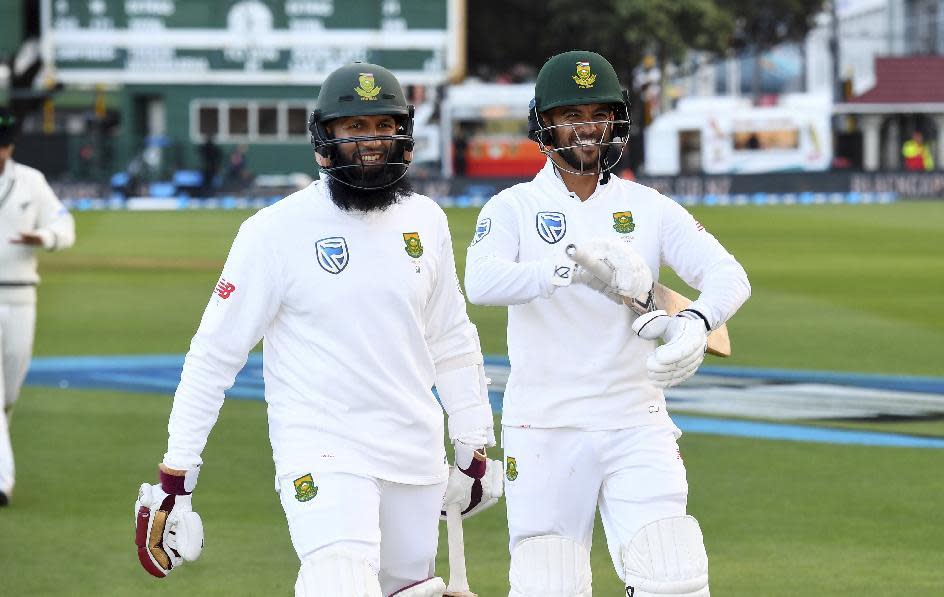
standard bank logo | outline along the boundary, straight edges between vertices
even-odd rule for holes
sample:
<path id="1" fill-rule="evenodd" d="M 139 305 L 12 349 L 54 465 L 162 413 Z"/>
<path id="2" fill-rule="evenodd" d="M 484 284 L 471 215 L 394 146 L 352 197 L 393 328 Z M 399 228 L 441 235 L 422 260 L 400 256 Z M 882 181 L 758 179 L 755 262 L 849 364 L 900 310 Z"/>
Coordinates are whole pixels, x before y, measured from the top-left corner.
<path id="1" fill-rule="evenodd" d="M 491 226 L 491 218 L 484 218 L 477 223 L 476 230 L 472 240 L 471 245 L 473 246 L 489 234 Z"/>
<path id="2" fill-rule="evenodd" d="M 539 212 L 536 216 L 536 228 L 541 239 L 551 244 L 557 243 L 565 236 L 566 230 L 566 222 L 564 214 L 560 212 Z"/>
<path id="3" fill-rule="evenodd" d="M 338 274 L 348 265 L 349 255 L 348 248 L 344 237 L 329 237 L 316 242 L 316 251 L 319 265 L 327 272 L 333 274 Z"/>

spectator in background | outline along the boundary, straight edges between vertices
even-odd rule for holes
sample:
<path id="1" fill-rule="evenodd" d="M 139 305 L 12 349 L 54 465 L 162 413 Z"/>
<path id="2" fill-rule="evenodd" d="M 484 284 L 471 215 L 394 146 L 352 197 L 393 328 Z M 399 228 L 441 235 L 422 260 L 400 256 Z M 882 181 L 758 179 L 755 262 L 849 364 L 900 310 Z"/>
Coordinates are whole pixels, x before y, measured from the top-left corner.
<path id="1" fill-rule="evenodd" d="M 226 169 L 224 185 L 227 190 L 232 191 L 240 191 L 244 189 L 248 186 L 251 175 L 247 168 L 247 155 L 248 147 L 244 144 L 240 144 L 235 147 L 229 156 Z"/>
<path id="2" fill-rule="evenodd" d="M 934 162 L 929 148 L 924 142 L 922 131 L 916 130 L 912 134 L 912 138 L 905 142 L 902 148 L 905 169 L 909 171 L 932 171 L 934 168 Z"/>
<path id="3" fill-rule="evenodd" d="M 14 462 L 8 427 L 31 357 L 36 317 L 37 251 L 41 248 L 51 251 L 71 247 L 75 238 L 74 221 L 48 184 L 43 174 L 32 168 L 12 161 L 16 120 L 8 110 L 0 107 L 0 405 L 4 408 L 0 418 L 0 507 L 8 505 L 14 486 Z"/>
<path id="4" fill-rule="evenodd" d="M 220 168 L 222 157 L 222 153 L 219 147 L 213 140 L 212 134 L 208 134 L 204 143 L 200 146 L 199 151 L 202 162 L 202 183 L 201 194 L 206 197 L 214 195 L 214 179 Z"/>

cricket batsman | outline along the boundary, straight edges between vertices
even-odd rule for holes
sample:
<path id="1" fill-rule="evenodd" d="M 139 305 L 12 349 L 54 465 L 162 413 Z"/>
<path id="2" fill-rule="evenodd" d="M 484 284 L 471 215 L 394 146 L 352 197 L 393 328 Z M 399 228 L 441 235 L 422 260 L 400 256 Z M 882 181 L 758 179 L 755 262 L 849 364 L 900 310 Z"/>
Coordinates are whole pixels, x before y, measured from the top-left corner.
<path id="1" fill-rule="evenodd" d="M 0 420 L 0 507 L 8 505 L 12 497 L 15 478 L 14 458 L 9 433 L 13 410 L 30 364 L 35 329 L 38 276 L 37 269 L 37 250 L 42 249 L 49 251 L 67 249 L 75 243 L 74 220 L 56 196 L 42 173 L 33 168 L 14 162 L 12 158 L 17 125 L 14 115 L 5 108 L 0 108 L 0 404 L 4 408 Z"/>
<path id="2" fill-rule="evenodd" d="M 528 132 L 549 159 L 533 180 L 498 193 L 482 208 L 468 255 L 465 278 L 468 297 L 476 305 L 508 305 L 508 346 L 511 365 L 502 418 L 511 560 L 510 597 L 591 596 L 589 553 L 595 512 L 599 507 L 613 564 L 630 597 L 700 597 L 709 595 L 707 557 L 699 524 L 687 512 L 688 481 L 677 443 L 681 433 L 668 415 L 663 390 L 692 376 L 704 358 L 708 332 L 728 320 L 751 294 L 745 271 L 732 255 L 681 206 L 650 188 L 618 178 L 611 172 L 626 145 L 630 126 L 628 99 L 610 62 L 592 51 L 572 51 L 551 57 L 538 73 Z M 623 297 L 645 297 L 665 264 L 701 293 L 691 306 L 672 318 L 660 310 L 639 317 L 622 303 Z M 573 263 L 565 248 L 572 243 L 588 256 L 583 267 Z"/>
<path id="3" fill-rule="evenodd" d="M 202 463 L 201 455 L 228 390 L 254 344 L 263 339 L 265 393 L 276 474 L 275 484 L 300 563 L 295 589 L 296 597 L 439 597 L 446 586 L 433 572 L 441 509 L 457 502 L 467 516 L 494 503 L 502 491 L 501 463 L 484 460 L 485 447 L 495 444 L 479 340 L 460 293 L 446 214 L 430 199 L 412 192 L 405 176 L 413 153 L 413 113 L 394 74 L 375 64 L 354 63 L 335 70 L 324 82 L 308 125 L 322 179 L 248 218 L 240 228 L 187 355 L 170 416 L 168 448 L 159 469 L 159 484 L 142 484 L 136 506 L 136 541 L 142 566 L 159 578 L 201 554 L 204 527 L 191 502 Z M 455 445 L 456 466 L 445 465 L 443 409 L 448 413 L 448 433 Z M 430 390 L 435 383 L 442 406 Z"/>

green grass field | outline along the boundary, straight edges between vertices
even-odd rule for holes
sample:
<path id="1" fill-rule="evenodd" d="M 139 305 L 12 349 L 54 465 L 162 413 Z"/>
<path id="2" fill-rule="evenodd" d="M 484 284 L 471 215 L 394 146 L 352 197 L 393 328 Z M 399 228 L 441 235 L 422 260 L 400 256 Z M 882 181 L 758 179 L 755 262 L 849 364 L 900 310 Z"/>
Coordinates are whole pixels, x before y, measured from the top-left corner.
<path id="1" fill-rule="evenodd" d="M 12 429 L 18 469 L 15 504 L 0 512 L 0 595 L 290 595 L 298 567 L 272 481 L 273 469 L 262 402 L 228 400 L 210 438 L 195 503 L 205 522 L 207 539 L 203 557 L 160 582 L 140 570 L 133 546 L 132 507 L 138 484 L 152 480 L 165 447 L 170 396 L 30 387 L 23 391 Z M 944 452 L 933 450 L 840 446 L 719 437 L 690 433 L 680 440 L 691 484 L 690 510 L 702 522 L 711 561 L 712 591 L 715 596 L 935 596 L 944 594 L 944 534 L 938 515 L 944 494 Z M 755 295 L 730 324 L 735 356 L 727 362 L 711 359 L 711 364 L 944 376 L 944 322 L 936 315 L 944 301 L 944 203 L 905 203 L 885 206 L 745 207 L 696 209 L 696 216 L 738 256 L 749 272 Z M 244 211 L 185 213 L 77 213 L 79 244 L 68 252 L 43 257 L 36 355 L 185 353 Z M 483 597 L 507 595 L 507 536 L 502 505 L 466 522 L 467 557 L 473 588 Z M 487 353 L 505 353 L 504 309 L 471 307 Z M 596 595 L 622 595 L 597 524 L 593 555 Z M 476 213 L 473 209 L 449 212 L 461 272 Z M 944 421 L 849 424 L 855 426 L 944 437 Z M 440 552 L 439 571 L 446 572 L 444 547 Z"/>

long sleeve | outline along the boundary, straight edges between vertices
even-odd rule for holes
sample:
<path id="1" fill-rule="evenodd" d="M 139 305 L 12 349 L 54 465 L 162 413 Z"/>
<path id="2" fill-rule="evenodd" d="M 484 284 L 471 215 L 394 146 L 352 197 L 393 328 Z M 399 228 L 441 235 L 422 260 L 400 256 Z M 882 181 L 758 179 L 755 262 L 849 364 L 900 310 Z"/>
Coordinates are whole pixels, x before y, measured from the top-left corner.
<path id="1" fill-rule="evenodd" d="M 241 228 L 232 246 L 220 279 L 209 302 L 185 360 L 181 380 L 176 392 L 168 426 L 169 438 L 164 463 L 173 469 L 189 469 L 201 464 L 201 455 L 224 400 L 224 392 L 232 386 L 236 375 L 245 364 L 249 352 L 260 340 L 278 311 L 281 301 L 280 290 L 277 286 L 280 263 L 271 252 L 259 221 L 250 219 Z"/>
<path id="2" fill-rule="evenodd" d="M 548 298 L 556 288 L 551 282 L 555 264 L 542 261 L 518 262 L 519 235 L 517 218 L 513 208 L 503 195 L 498 195 L 490 200 L 480 212 L 475 235 L 467 253 L 465 284 L 468 297 L 473 304 L 498 306 L 524 304 L 540 297 Z"/>
<path id="3" fill-rule="evenodd" d="M 711 234 L 682 207 L 671 200 L 666 200 L 667 206 L 663 211 L 661 252 L 663 262 L 670 266 L 686 283 L 700 291 L 700 295 L 691 306 L 707 317 L 712 330 L 726 322 L 750 296 L 751 288 L 744 268 L 721 244 L 715 237 Z"/>
<path id="4" fill-rule="evenodd" d="M 31 186 L 34 196 L 38 204 L 37 221 L 37 226 L 34 232 L 42 237 L 44 248 L 51 251 L 66 249 L 74 245 L 75 239 L 75 230 L 74 219 L 57 197 L 43 175 L 37 172 Z"/>
<path id="5" fill-rule="evenodd" d="M 446 220 L 443 216 L 442 226 L 443 234 L 435 286 L 426 309 L 427 343 L 434 363 L 436 374 L 436 385 L 441 402 L 449 417 L 450 436 L 455 437 L 471 431 L 492 427 L 493 422 L 487 394 L 481 348 L 476 328 L 469 320 L 466 309 L 466 303 L 459 285 L 451 239 Z"/>

